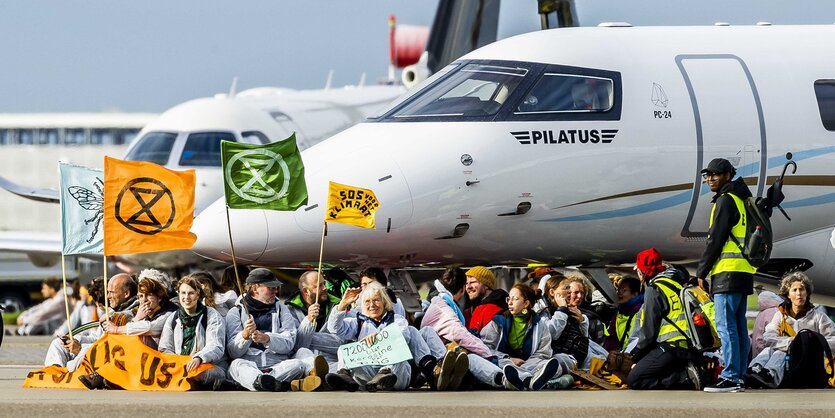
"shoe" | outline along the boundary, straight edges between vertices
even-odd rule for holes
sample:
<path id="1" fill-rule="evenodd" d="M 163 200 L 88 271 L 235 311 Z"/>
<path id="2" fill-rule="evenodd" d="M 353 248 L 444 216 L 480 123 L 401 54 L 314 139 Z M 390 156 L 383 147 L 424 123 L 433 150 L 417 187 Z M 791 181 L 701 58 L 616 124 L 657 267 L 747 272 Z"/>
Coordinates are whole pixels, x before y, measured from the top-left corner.
<path id="1" fill-rule="evenodd" d="M 448 388 L 446 389 L 452 391 L 459 390 L 464 378 L 469 371 L 469 360 L 467 354 L 462 352 L 458 352 L 455 359 L 455 364 Z"/>
<path id="2" fill-rule="evenodd" d="M 315 390 L 321 386 L 323 380 L 319 376 L 315 375 L 311 375 L 305 377 L 301 379 L 295 379 L 290 382 L 290 390 L 294 392 L 311 392 Z"/>
<path id="3" fill-rule="evenodd" d="M 431 389 L 437 390 L 437 381 L 435 372 L 438 367 L 438 362 L 433 356 L 425 356 L 412 370 L 412 380 L 410 383 L 410 387 L 415 389 L 422 388 L 425 384 L 429 383 Z"/>
<path id="4" fill-rule="evenodd" d="M 515 390 L 519 391 L 524 389 L 524 383 L 519 376 L 518 370 L 514 366 L 510 365 L 505 365 L 502 371 L 503 375 L 502 382 L 504 387 L 509 390 Z"/>
<path id="5" fill-rule="evenodd" d="M 561 368 L 558 361 L 555 359 L 549 359 L 544 365 L 539 368 L 533 376 L 529 384 L 529 389 L 533 391 L 541 390 L 552 378 L 561 373 Z"/>
<path id="6" fill-rule="evenodd" d="M 105 389 L 105 380 L 102 376 L 94 372 L 87 375 L 82 375 L 77 378 L 86 388 L 90 390 Z"/>
<path id="7" fill-rule="evenodd" d="M 701 376 L 699 370 L 694 363 L 688 361 L 686 368 L 686 372 L 689 379 L 690 383 L 694 386 L 695 390 L 701 390 L 704 388 L 702 382 Z"/>
<path id="8" fill-rule="evenodd" d="M 359 384 L 354 380 L 350 371 L 344 368 L 334 373 L 330 373 L 326 375 L 325 380 L 328 385 L 334 390 L 346 390 L 349 392 L 356 392 L 359 388 Z"/>
<path id="9" fill-rule="evenodd" d="M 436 367 L 433 373 L 436 389 L 439 391 L 443 391 L 448 390 L 455 370 L 457 355 L 452 351 L 447 351 L 444 356 Z"/>
<path id="10" fill-rule="evenodd" d="M 744 392 L 744 388 L 737 382 L 734 382 L 723 378 L 720 378 L 714 385 L 707 386 L 703 389 L 705 392 L 714 393 Z"/>
<path id="11" fill-rule="evenodd" d="M 311 371 L 310 370 L 309 376 L 318 376 L 322 385 L 320 386 L 323 390 L 327 389 L 324 386 L 325 378 L 329 371 L 329 365 L 326 359 L 322 355 L 318 355 L 314 358 L 313 367 Z"/>
<path id="12" fill-rule="evenodd" d="M 575 381 L 571 374 L 566 373 L 556 378 L 552 379 L 546 384 L 545 388 L 553 390 L 560 390 L 567 389 L 573 386 Z"/>
<path id="13" fill-rule="evenodd" d="M 754 389 L 767 389 L 775 387 L 774 382 L 774 378 L 769 370 L 765 369 L 760 366 L 756 371 L 749 369 L 747 376 L 748 378 L 747 383 L 747 387 Z M 760 365 L 755 365 L 756 367 Z"/>
<path id="14" fill-rule="evenodd" d="M 263 391 L 272 392 L 276 391 L 277 384 L 276 380 L 272 375 L 266 374 L 262 374 L 257 377 L 253 383 L 253 386 L 256 391 Z"/>
<path id="15" fill-rule="evenodd" d="M 387 391 L 392 389 L 395 385 L 397 381 L 397 377 L 387 368 L 381 368 L 373 378 L 366 383 L 366 389 L 368 392 Z"/>

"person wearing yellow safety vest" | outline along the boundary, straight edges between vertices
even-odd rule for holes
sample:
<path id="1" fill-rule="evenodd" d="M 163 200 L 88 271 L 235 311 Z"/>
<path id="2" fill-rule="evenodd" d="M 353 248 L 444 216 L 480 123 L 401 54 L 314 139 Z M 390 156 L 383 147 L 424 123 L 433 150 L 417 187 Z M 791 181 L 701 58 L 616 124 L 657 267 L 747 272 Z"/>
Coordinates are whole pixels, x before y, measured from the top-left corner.
<path id="1" fill-rule="evenodd" d="M 700 286 L 705 287 L 706 278 L 710 277 L 710 287 L 714 297 L 716 327 L 720 338 L 724 368 L 718 381 L 713 385 L 704 388 L 705 392 L 743 392 L 745 386 L 744 382 L 750 345 L 746 318 L 747 296 L 753 293 L 753 274 L 757 271 L 743 256 L 739 245 L 734 242 L 732 235 L 739 242 L 744 244 L 746 231 L 745 199 L 752 196 L 742 177 L 732 180 L 736 174 L 736 170 L 727 159 L 717 158 L 710 162 L 706 168 L 701 171 L 711 191 L 715 193 L 706 246 L 697 270 L 697 276 Z"/>
<path id="2" fill-rule="evenodd" d="M 627 384 L 630 389 L 643 390 L 674 389 L 701 389 L 701 378 L 698 368 L 691 362 L 695 358 L 689 348 L 686 336 L 682 333 L 687 331 L 688 322 L 679 297 L 679 291 L 688 279 L 680 270 L 663 265 L 660 253 L 653 247 L 638 254 L 635 268 L 641 281 L 646 285 L 643 308 L 639 313 L 641 326 L 637 343 L 630 353 L 634 364 L 627 378 Z"/>

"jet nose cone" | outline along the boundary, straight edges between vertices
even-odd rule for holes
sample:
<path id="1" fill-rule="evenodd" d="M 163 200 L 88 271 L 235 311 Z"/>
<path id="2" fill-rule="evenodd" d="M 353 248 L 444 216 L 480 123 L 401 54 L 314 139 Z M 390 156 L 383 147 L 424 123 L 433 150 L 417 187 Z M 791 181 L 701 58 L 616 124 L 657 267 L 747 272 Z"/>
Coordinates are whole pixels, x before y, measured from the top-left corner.
<path id="1" fill-rule="evenodd" d="M 194 221 L 192 230 L 197 236 L 197 240 L 192 249 L 196 253 L 204 257 L 227 262 L 232 262 L 232 249 L 227 220 L 226 206 L 223 197 L 204 210 Z M 229 209 L 229 216 L 236 259 L 241 262 L 255 262 L 264 252 L 268 237 L 267 226 L 264 211 L 260 210 L 239 210 Z"/>

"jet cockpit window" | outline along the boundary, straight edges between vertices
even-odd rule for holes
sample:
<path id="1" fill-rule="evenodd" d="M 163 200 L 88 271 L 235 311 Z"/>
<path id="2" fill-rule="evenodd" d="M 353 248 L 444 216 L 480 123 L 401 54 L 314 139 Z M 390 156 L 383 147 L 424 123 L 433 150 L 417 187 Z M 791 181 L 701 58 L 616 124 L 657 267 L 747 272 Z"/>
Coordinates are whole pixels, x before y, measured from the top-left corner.
<path id="1" fill-rule="evenodd" d="M 481 117 L 495 115 L 505 101 L 524 78 L 529 70 L 524 68 L 479 64 L 467 64 L 458 71 L 416 95 L 402 107 L 389 116 L 395 118 L 456 117 Z"/>
<path id="2" fill-rule="evenodd" d="M 416 85 L 410 89 L 390 104 L 369 116 L 369 119 L 377 119 L 388 113 L 393 109 L 397 108 L 403 103 L 411 99 L 416 95 L 421 93 L 428 86 L 434 83 L 439 79 L 446 75 L 451 71 L 459 66 L 459 62 L 449 64 Z"/>
<path id="3" fill-rule="evenodd" d="M 189 134 L 184 147 L 179 163 L 180 167 L 181 166 L 221 167 L 221 141 L 236 141 L 235 135 L 230 132 L 204 132 Z"/>
<path id="4" fill-rule="evenodd" d="M 814 84 L 814 88 L 821 118 L 823 126 L 829 131 L 835 131 L 835 80 L 828 79 L 830 80 L 816 80 Z"/>
<path id="5" fill-rule="evenodd" d="M 162 165 L 167 165 L 171 151 L 176 141 L 177 133 L 161 132 L 149 132 L 142 137 L 126 156 L 126 160 L 135 161 L 143 161 L 150 162 Z"/>
<path id="6" fill-rule="evenodd" d="M 613 80 L 604 78 L 552 73 L 545 73 L 530 91 L 514 113 L 518 114 L 567 112 L 574 113 L 582 113 L 605 112 L 612 108 L 614 95 Z"/>

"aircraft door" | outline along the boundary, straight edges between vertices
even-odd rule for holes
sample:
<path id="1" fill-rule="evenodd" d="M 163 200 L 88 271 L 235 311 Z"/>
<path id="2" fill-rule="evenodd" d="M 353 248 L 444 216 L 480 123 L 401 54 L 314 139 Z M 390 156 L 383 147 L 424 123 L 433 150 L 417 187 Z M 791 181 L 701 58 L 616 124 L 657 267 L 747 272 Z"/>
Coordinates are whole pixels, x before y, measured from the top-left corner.
<path id="1" fill-rule="evenodd" d="M 683 55 L 675 58 L 688 90 L 694 115 L 696 151 L 694 164 L 692 196 L 690 205 L 681 234 L 686 238 L 702 239 L 707 236 L 712 194 L 702 178 L 700 171 L 711 160 L 719 157 L 728 159 L 737 169 L 737 176 L 746 177 L 748 185 L 757 184 L 756 196 L 762 195 L 766 165 L 766 135 L 761 103 L 757 90 L 747 66 L 740 58 L 732 55 Z"/>

